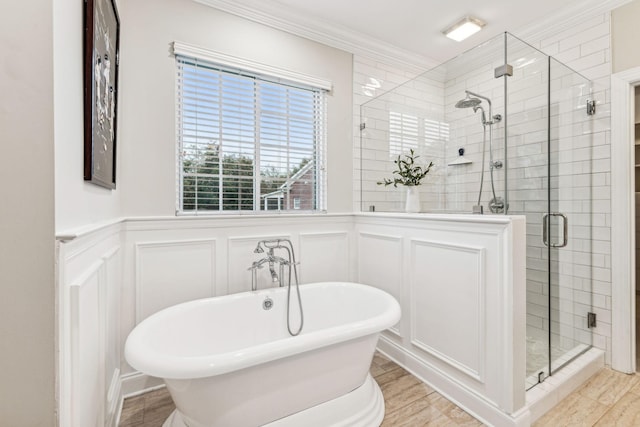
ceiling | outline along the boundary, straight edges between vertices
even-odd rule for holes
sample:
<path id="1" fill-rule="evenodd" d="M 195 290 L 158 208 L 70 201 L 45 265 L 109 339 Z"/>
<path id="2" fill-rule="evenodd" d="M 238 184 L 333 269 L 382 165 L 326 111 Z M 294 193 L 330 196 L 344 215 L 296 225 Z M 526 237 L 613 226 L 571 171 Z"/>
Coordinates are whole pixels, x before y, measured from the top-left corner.
<path id="1" fill-rule="evenodd" d="M 553 14 L 569 3 L 581 3 L 581 0 L 447 0 L 324 0 L 320 1 L 300 0 L 265 0 L 282 8 L 288 7 L 336 26 L 345 27 L 362 34 L 434 60 L 441 62 L 488 39 L 505 31 L 516 32 L 519 28 Z M 471 15 L 488 23 L 481 32 L 462 42 L 456 42 L 445 37 L 441 31 L 460 20 L 466 15 Z"/>
<path id="2" fill-rule="evenodd" d="M 432 65 L 441 63 L 505 31 L 527 40 L 525 36 L 532 28 L 543 29 L 545 22 L 567 22 L 586 10 L 608 6 L 608 10 L 630 0 L 398 0 L 195 0 L 206 4 L 296 33 L 344 48 L 340 43 L 365 46 L 370 50 L 386 51 L 388 56 L 404 57 L 410 62 Z M 456 42 L 445 37 L 441 31 L 467 15 L 471 15 L 488 23 L 484 29 L 463 42 Z"/>

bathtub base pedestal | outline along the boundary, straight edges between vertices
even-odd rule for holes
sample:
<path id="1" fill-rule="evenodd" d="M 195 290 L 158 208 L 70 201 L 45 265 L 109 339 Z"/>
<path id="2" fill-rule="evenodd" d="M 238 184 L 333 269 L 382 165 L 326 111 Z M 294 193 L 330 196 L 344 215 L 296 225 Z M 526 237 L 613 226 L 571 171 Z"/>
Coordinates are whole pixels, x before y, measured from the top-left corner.
<path id="1" fill-rule="evenodd" d="M 297 427 L 301 426 L 316 427 L 344 427 L 348 426 L 361 427 L 379 426 L 384 418 L 384 398 L 378 385 L 369 373 L 363 384 L 351 392 L 334 399 L 264 425 L 264 427 Z M 164 423 L 162 427 L 186 427 L 179 412 L 175 410 Z"/>

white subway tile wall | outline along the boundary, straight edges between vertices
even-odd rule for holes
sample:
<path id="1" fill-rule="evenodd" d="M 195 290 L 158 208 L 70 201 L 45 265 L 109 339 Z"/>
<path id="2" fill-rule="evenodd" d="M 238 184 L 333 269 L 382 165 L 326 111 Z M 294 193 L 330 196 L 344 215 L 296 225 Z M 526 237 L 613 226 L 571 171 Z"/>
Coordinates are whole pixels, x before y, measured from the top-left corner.
<path id="1" fill-rule="evenodd" d="M 610 363 L 611 332 L 610 221 L 610 46 L 609 13 L 603 13 L 570 28 L 562 28 L 541 40 L 525 40 L 559 62 L 552 61 L 551 159 L 551 197 L 560 201 L 551 208 L 569 214 L 569 245 L 552 258 L 552 277 L 559 285 L 550 297 L 558 321 L 551 325 L 554 346 L 567 350 L 582 342 L 591 342 L 586 326 L 586 311 L 591 306 L 598 317 L 597 328 L 591 329 L 594 346 L 606 350 L 606 362 Z M 485 53 L 466 59 L 473 70 L 458 62 L 454 76 L 451 68 L 411 82 L 367 108 L 364 135 L 368 141 L 361 151 L 361 135 L 357 127 L 354 132 L 354 209 L 367 211 L 372 204 L 378 210 L 402 210 L 404 195 L 402 190 L 378 186 L 376 182 L 391 175 L 392 161 L 398 150 L 389 148 L 389 140 L 395 138 L 407 147 L 431 132 L 431 141 L 419 150 L 420 156 L 437 163 L 422 189 L 423 210 L 468 211 L 477 201 L 481 169 L 483 130 L 479 116 L 470 109 L 455 109 L 455 103 L 464 97 L 465 88 L 492 98 L 493 114 L 504 114 L 504 90 L 501 79 L 493 79 L 493 68 L 502 64 L 502 58 Z M 527 316 L 528 334 L 547 330 L 547 251 L 541 240 L 542 215 L 547 209 L 547 109 L 547 63 L 541 55 L 514 40 L 510 44 L 508 62 L 514 66 L 514 76 L 509 78 L 507 159 L 510 213 L 526 212 L 528 225 L 527 266 Z M 413 78 L 421 72 L 354 56 L 354 124 L 361 124 L 360 105 Z M 504 160 L 504 126 L 503 121 L 493 126 L 494 160 Z M 462 146 L 471 164 L 446 168 Z M 504 195 L 504 168 L 494 170 L 496 195 Z M 485 170 L 484 190 L 481 199 L 486 211 L 491 194 L 490 175 Z M 597 100 L 597 113 L 592 119 L 586 116 L 586 98 Z M 562 63 L 593 81 L 593 94 L 581 78 L 564 67 Z M 391 121 L 389 111 L 396 113 Z"/>

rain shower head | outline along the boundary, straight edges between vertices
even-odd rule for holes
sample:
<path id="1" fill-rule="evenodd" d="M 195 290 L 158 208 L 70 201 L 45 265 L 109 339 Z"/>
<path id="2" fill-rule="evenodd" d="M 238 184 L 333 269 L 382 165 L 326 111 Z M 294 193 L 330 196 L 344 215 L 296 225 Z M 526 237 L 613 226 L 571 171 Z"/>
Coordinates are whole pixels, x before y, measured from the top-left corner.
<path id="1" fill-rule="evenodd" d="M 469 108 L 478 107 L 481 103 L 482 102 L 480 99 L 476 98 L 469 97 L 468 93 L 465 99 L 458 101 L 455 105 L 456 108 Z"/>

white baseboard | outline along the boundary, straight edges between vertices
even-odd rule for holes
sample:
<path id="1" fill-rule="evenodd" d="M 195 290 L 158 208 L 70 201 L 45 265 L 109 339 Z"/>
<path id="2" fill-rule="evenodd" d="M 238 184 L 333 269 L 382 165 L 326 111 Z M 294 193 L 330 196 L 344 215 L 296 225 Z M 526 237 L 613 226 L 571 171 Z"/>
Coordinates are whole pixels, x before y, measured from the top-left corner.
<path id="1" fill-rule="evenodd" d="M 120 415 L 122 408 L 122 404 L 123 400 L 121 391 L 122 389 L 122 383 L 119 369 L 115 369 L 112 378 L 107 394 L 107 406 L 106 411 L 107 417 L 106 422 L 106 426 L 111 427 L 118 427 Z"/>
<path id="2" fill-rule="evenodd" d="M 120 421 L 124 399 L 142 394 L 151 391 L 165 387 L 164 381 L 159 378 L 151 377 L 145 374 L 138 372 L 135 372 L 119 376 L 117 382 L 117 387 L 112 386 L 114 393 L 114 401 L 116 406 L 113 414 L 108 421 L 106 425 L 109 427 L 118 427 Z"/>
<path id="3" fill-rule="evenodd" d="M 140 372 L 132 372 L 134 373 L 125 374 L 121 376 L 122 387 L 121 388 L 122 398 L 133 397 L 147 392 L 165 387 L 164 381 L 160 378 L 152 377 Z"/>
<path id="4" fill-rule="evenodd" d="M 465 386 L 451 379 L 434 367 L 413 355 L 408 351 L 385 337 L 381 335 L 378 345 L 378 350 L 437 391 L 451 401 L 485 424 L 495 426 L 522 427 L 529 426 L 596 373 L 604 367 L 604 353 L 601 349 L 592 348 L 565 367 L 526 393 L 526 406 L 512 414 L 507 414 Z"/>
<path id="5" fill-rule="evenodd" d="M 399 364 L 412 374 L 433 388 L 448 399 L 485 424 L 498 427 L 525 427 L 531 425 L 530 412 L 526 407 L 510 415 L 506 413 L 470 389 L 455 381 L 436 368 L 416 357 L 408 351 L 385 337 L 381 335 L 378 344 L 378 350 Z"/>

